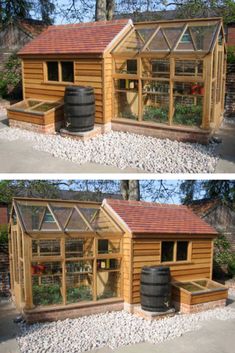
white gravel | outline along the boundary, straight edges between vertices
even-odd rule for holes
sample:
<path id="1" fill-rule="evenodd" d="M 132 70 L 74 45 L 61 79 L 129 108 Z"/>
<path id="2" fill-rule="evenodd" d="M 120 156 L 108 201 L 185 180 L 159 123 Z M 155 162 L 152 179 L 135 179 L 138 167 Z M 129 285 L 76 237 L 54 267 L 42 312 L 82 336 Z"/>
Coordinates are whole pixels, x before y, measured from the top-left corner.
<path id="1" fill-rule="evenodd" d="M 88 350 L 92 350 L 107 346 L 113 349 L 123 346 L 143 342 L 147 342 L 155 344 L 178 337 L 187 332 L 196 330 L 200 328 L 203 321 L 216 319 L 223 320 L 235 319 L 235 309 L 229 308 L 222 308 L 195 314 L 185 315 L 177 315 L 173 317 L 157 321 L 147 321 L 141 318 L 136 317 L 124 311 L 107 313 L 78 318 L 79 319 L 70 319 L 49 323 L 40 323 L 29 326 L 25 324 L 21 325 L 22 334 L 18 339 L 21 353 L 80 353 Z"/>
<path id="2" fill-rule="evenodd" d="M 115 166 L 122 169 L 129 167 L 134 168 L 138 168 L 143 171 L 157 173 L 209 173 L 214 172 L 218 159 L 214 145 L 202 146 L 204 145 L 172 141 L 165 139 L 160 139 L 122 132 L 110 132 L 85 142 L 73 140 L 69 138 L 64 138 L 58 135 L 45 135 L 15 128 L 6 128 L 0 129 L 0 139 L 4 139 L 12 142 L 16 140 L 27 141 L 32 141 L 34 149 L 50 153 L 55 157 L 71 161 L 78 164 L 83 164 L 89 162 L 98 163 L 98 164 Z"/>

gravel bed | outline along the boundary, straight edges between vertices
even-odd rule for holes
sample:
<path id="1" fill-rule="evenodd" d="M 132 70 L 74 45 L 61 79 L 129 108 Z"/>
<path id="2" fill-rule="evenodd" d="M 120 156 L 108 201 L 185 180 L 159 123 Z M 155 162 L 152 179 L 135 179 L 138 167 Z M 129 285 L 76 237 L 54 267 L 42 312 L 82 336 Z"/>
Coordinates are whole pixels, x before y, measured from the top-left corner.
<path id="1" fill-rule="evenodd" d="M 235 310 L 230 308 L 223 308 L 190 315 L 177 315 L 173 317 L 151 322 L 134 316 L 124 311 L 107 313 L 87 316 L 76 319 L 70 319 L 49 323 L 40 323 L 32 325 L 21 324 L 21 335 L 18 339 L 21 353 L 80 353 L 89 350 L 93 350 L 107 346 L 113 349 L 123 346 L 143 342 L 147 342 L 155 344 L 178 337 L 187 332 L 199 329 L 203 321 L 215 319 L 222 320 L 235 319 Z"/>
<path id="2" fill-rule="evenodd" d="M 85 142 L 73 140 L 69 138 L 64 138 L 58 135 L 45 135 L 15 128 L 4 128 L 0 130 L 0 139 L 5 139 L 9 141 L 21 140 L 26 141 L 32 141 L 34 149 L 50 153 L 55 157 L 71 161 L 78 164 L 83 164 L 89 162 L 98 163 L 98 164 L 115 166 L 122 169 L 127 167 L 136 168 L 147 172 L 162 173 L 209 173 L 214 171 L 218 160 L 214 145 L 203 146 L 199 144 L 185 143 L 174 141 L 158 139 L 139 135 L 121 132 L 110 132 Z"/>

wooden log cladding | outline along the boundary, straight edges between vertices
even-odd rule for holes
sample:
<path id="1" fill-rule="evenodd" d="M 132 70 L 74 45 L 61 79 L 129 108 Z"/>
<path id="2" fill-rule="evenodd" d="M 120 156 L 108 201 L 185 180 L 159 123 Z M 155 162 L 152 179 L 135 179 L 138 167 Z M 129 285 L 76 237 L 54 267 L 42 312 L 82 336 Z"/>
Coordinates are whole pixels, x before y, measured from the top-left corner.
<path id="1" fill-rule="evenodd" d="M 65 86 L 69 84 L 57 83 L 49 83 L 45 82 L 46 77 L 46 73 L 44 72 L 43 63 L 47 59 L 42 58 L 42 60 L 36 59 L 23 59 L 24 65 L 23 79 L 24 84 L 25 98 L 30 98 L 46 100 L 59 100 L 64 97 Z M 101 58 L 77 58 L 75 60 L 74 71 L 75 85 L 79 85 L 90 86 L 94 88 L 96 105 L 95 120 L 96 123 L 104 123 L 103 80 L 103 64 Z"/>
<path id="2" fill-rule="evenodd" d="M 104 94 L 104 108 L 105 122 L 110 122 L 112 119 L 112 101 L 113 97 L 112 92 L 112 87 L 113 83 L 112 80 L 113 66 L 112 68 L 113 63 L 111 55 L 104 57 L 103 68 L 104 72 L 103 70 Z"/>
<path id="3" fill-rule="evenodd" d="M 195 238 L 190 241 L 192 241 L 191 259 L 184 263 L 176 263 L 169 265 L 170 267 L 172 279 L 178 281 L 205 278 L 210 278 L 211 262 L 211 254 L 212 240 L 195 239 Z M 144 238 L 140 239 L 136 238 L 132 239 L 133 253 L 133 272 L 131 285 L 132 291 L 131 289 L 132 294 L 131 303 L 140 303 L 140 278 L 141 268 L 144 266 L 160 265 L 161 261 L 160 257 L 161 241 L 159 240 L 149 238 L 149 239 Z"/>

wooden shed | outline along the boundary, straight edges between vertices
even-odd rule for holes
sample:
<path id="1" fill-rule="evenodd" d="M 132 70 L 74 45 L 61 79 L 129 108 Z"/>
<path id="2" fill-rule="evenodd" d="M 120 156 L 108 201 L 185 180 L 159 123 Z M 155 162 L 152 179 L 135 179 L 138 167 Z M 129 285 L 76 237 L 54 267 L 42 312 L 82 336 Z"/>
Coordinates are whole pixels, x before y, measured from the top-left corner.
<path id="1" fill-rule="evenodd" d="M 211 307 L 225 305 L 228 289 L 212 281 L 213 240 L 217 235 L 216 231 L 197 216 L 185 206 L 156 204 L 152 203 L 107 199 L 101 203 L 54 200 L 15 198 L 11 214 L 9 239 L 11 280 L 11 287 L 17 307 L 22 311 L 28 321 L 43 320 L 51 320 L 105 311 L 126 309 L 131 312 L 140 304 L 140 275 L 142 266 L 165 265 L 170 267 L 172 285 L 172 304 L 182 311 L 193 311 Z"/>
<path id="2" fill-rule="evenodd" d="M 39 131 L 50 132 L 57 130 L 63 123 L 63 111 L 60 104 L 63 100 L 65 87 L 70 84 L 92 86 L 95 90 L 96 106 L 95 123 L 110 128 L 116 130 L 127 131 L 156 136 L 205 142 L 213 131 L 217 130 L 222 120 L 224 108 L 226 60 L 226 51 L 222 19 L 218 18 L 197 19 L 134 23 L 130 20 L 117 20 L 106 22 L 51 26 L 38 37 L 25 46 L 18 54 L 22 59 L 24 101 L 8 110 L 8 115 L 11 125 L 31 129 L 36 126 Z"/>

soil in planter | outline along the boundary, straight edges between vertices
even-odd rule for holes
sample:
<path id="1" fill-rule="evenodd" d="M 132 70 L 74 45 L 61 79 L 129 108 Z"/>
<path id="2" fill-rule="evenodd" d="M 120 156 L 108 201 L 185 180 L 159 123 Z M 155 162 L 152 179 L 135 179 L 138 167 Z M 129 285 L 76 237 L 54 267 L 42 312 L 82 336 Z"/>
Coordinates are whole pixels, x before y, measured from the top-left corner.
<path id="1" fill-rule="evenodd" d="M 60 289 L 60 285 L 52 284 L 54 285 L 33 285 L 33 301 L 34 305 L 47 305 L 58 304 L 62 303 L 62 298 Z"/>
<path id="2" fill-rule="evenodd" d="M 30 110 L 35 111 L 45 112 L 51 109 L 56 107 L 57 105 L 58 107 L 58 103 L 42 103 L 42 104 Z"/>

